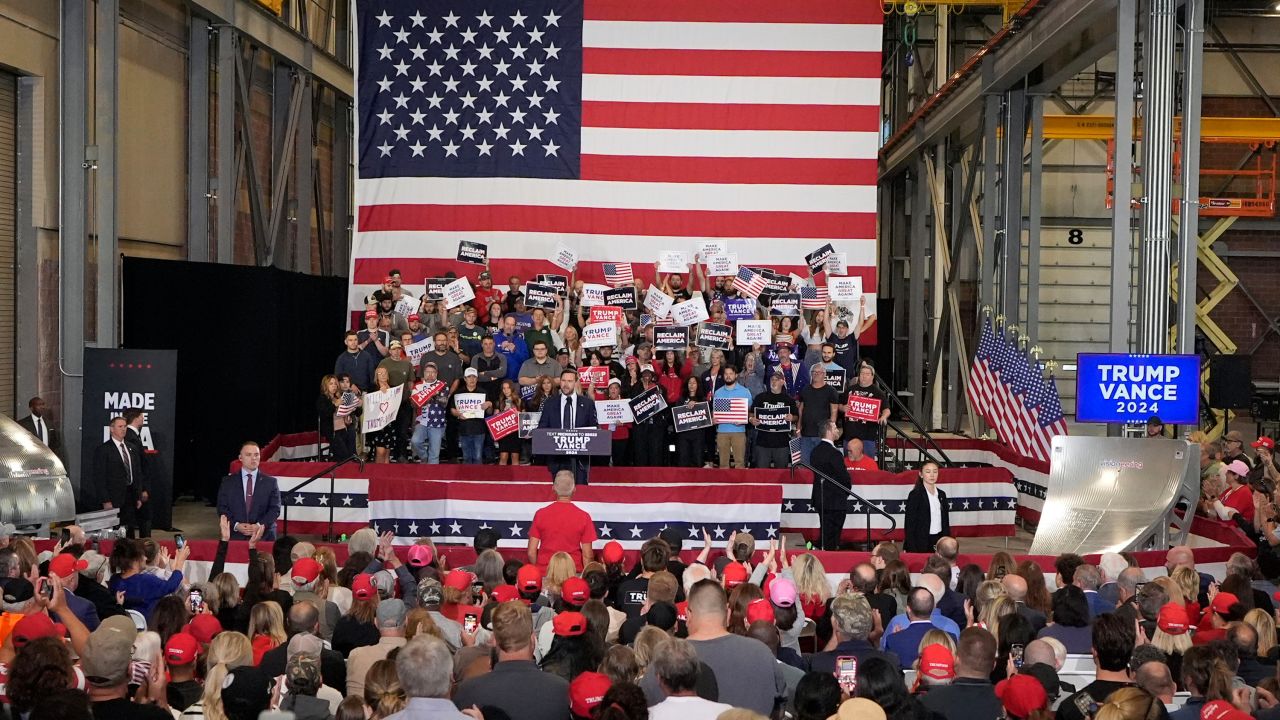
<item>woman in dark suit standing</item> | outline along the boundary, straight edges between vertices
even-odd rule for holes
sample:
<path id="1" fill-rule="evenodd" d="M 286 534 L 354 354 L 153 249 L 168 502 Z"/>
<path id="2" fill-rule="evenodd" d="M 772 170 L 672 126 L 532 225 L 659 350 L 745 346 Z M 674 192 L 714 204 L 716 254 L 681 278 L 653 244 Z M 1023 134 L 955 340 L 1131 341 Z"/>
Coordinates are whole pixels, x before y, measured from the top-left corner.
<path id="1" fill-rule="evenodd" d="M 937 485 L 939 474 L 939 466 L 930 460 L 921 467 L 919 478 L 907 498 L 905 517 L 906 538 L 903 551 L 925 553 L 934 551 L 934 547 L 939 539 L 951 534 L 947 496 Z"/>

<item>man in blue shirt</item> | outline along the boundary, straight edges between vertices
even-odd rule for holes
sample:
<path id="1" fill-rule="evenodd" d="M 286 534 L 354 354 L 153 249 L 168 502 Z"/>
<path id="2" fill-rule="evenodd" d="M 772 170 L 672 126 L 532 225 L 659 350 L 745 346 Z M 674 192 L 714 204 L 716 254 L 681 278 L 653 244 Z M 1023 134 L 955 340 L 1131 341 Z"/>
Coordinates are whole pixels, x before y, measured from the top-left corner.
<path id="1" fill-rule="evenodd" d="M 340 376 L 344 374 L 349 376 L 352 382 L 362 391 L 368 392 L 373 389 L 374 373 L 378 361 L 374 359 L 374 355 L 361 350 L 359 346 L 360 341 L 358 335 L 355 331 L 348 331 L 344 337 L 346 349 L 336 360 L 334 374 Z"/>
<path id="2" fill-rule="evenodd" d="M 944 595 L 945 587 L 941 580 L 935 574 L 925 572 L 920 575 L 918 585 L 931 593 L 934 600 L 934 607 L 929 615 L 929 619 L 933 626 L 946 632 L 954 637 L 958 637 L 960 633 L 960 628 L 955 622 L 942 614 L 936 607 L 938 599 Z M 904 612 L 891 619 L 881 638 L 881 647 L 885 649 L 887 639 L 893 634 L 905 629 L 912 622 Z"/>
<path id="3" fill-rule="evenodd" d="M 744 422 L 740 424 L 720 422 L 717 426 L 716 442 L 720 468 L 725 469 L 729 468 L 731 454 L 738 470 L 747 468 L 746 453 L 746 419 L 750 412 L 752 397 L 751 391 L 737 383 L 737 368 L 732 365 L 726 365 L 722 372 L 722 385 L 716 388 L 713 398 L 713 413 L 719 415 L 728 410 L 725 406 L 717 413 L 716 407 L 735 399 L 741 399 L 745 404 L 741 414 Z"/>
<path id="4" fill-rule="evenodd" d="M 519 370 L 524 360 L 528 359 L 530 354 L 522 333 L 518 329 L 515 315 L 507 314 L 502 321 L 502 329 L 493 335 L 497 352 L 507 358 L 507 371 L 506 378 L 514 381 L 518 381 Z"/>
<path id="5" fill-rule="evenodd" d="M 932 593 L 924 587 L 914 587 L 909 594 L 906 613 L 909 624 L 890 635 L 886 633 L 883 637 L 883 646 L 889 651 L 897 655 L 902 669 L 910 669 L 918 656 L 920 641 L 928 631 L 935 628 L 931 619 L 935 604 Z"/>

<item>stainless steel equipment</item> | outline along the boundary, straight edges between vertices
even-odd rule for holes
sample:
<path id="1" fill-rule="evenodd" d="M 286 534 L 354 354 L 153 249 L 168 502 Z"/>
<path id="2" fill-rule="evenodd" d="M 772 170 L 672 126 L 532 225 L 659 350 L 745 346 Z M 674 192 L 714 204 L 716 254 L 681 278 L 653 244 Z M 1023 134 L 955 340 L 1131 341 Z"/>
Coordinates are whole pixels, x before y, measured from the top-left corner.
<path id="1" fill-rule="evenodd" d="M 1033 555 L 1083 554 L 1160 549 L 1185 543 L 1200 490 L 1198 446 L 1184 440 L 1139 438 L 1058 436 L 1053 439 L 1047 494 L 1040 521 L 1029 552 Z M 1186 508 L 1185 515 L 1174 511 L 1180 504 Z"/>
<path id="2" fill-rule="evenodd" d="M 0 416 L 0 521 L 14 525 L 20 533 L 47 532 L 52 523 L 70 522 L 75 519 L 74 491 L 66 470 L 60 459 L 34 436 L 8 417 Z"/>

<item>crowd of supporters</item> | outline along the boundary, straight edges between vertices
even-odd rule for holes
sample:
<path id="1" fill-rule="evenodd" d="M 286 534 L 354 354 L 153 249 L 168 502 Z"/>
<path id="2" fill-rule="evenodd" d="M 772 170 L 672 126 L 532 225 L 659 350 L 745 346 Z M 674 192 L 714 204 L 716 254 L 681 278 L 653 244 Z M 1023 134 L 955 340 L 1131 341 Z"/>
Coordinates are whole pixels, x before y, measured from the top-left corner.
<path id="1" fill-rule="evenodd" d="M 1142 568 L 1127 554 L 1104 554 L 1095 565 L 1068 553 L 1047 568 L 997 552 L 984 567 L 966 561 L 956 538 L 942 537 L 917 574 L 909 571 L 898 545 L 883 542 L 843 577 L 830 576 L 817 555 L 734 532 L 721 546 L 704 533 L 699 547 L 686 548 L 687 530 L 668 528 L 629 556 L 618 542 L 597 543 L 590 516 L 572 502 L 572 475 L 556 478 L 558 500 L 534 515 L 527 552 L 500 554 L 496 532 L 482 529 L 474 539 L 474 560 L 460 567 L 448 560 L 453 549 L 422 540 L 406 546 L 366 528 L 350 537 L 342 563 L 333 549 L 285 536 L 260 551 L 257 534 L 248 540 L 247 583 L 225 570 L 232 529 L 228 519 L 206 582 L 190 583 L 186 548 L 173 552 L 149 540 L 117 540 L 105 556 L 76 528 L 66 543 L 39 555 L 28 538 L 0 539 L 0 702 L 11 717 L 33 720 L 254 720 L 268 708 L 292 712 L 297 720 L 423 720 L 430 718 L 653 720 L 675 719 L 1018 720 L 1238 719 L 1280 717 L 1275 587 L 1246 554 L 1231 555 L 1222 578 L 1201 572 L 1189 547 L 1171 548 L 1163 571 Z"/>
<path id="2" fill-rule="evenodd" d="M 801 436 L 804 455 L 821 441 L 820 424 L 831 419 L 843 426 L 842 448 L 855 439 L 866 455 L 874 459 L 881 423 L 844 419 L 848 392 L 883 401 L 882 422 L 890 413 L 872 367 L 860 357 L 858 338 L 875 319 L 862 302 L 856 310 L 835 304 L 771 318 L 767 301 L 753 302 L 752 318 L 772 321 L 772 342 L 743 346 L 730 331 L 726 348 L 699 343 L 699 325 L 691 326 L 687 347 L 655 348 L 655 330 L 672 322 L 647 313 L 644 304 L 650 281 L 634 277 L 636 309 L 625 309 L 614 346 L 584 347 L 581 335 L 591 309 L 582 302 L 583 283 L 570 276 L 565 296 L 557 298 L 555 308 L 527 308 L 524 280 L 510 276 L 505 290 L 496 285 L 487 270 L 477 273 L 474 301 L 448 309 L 443 301 L 408 296 L 394 268 L 368 300 L 361 327 L 347 332 L 332 375 L 323 377 L 317 407 L 319 431 L 340 458 L 362 449 L 377 461 L 530 464 L 530 441 L 515 435 L 493 441 L 482 419 L 463 418 L 453 400 L 458 393 L 484 393 L 486 416 L 510 410 L 537 413 L 548 395 L 558 392 L 558 379 L 563 369 L 607 366 L 607 380 L 582 384 L 578 391 L 594 400 L 626 400 L 657 387 L 668 406 L 690 405 L 718 398 L 747 398 L 750 420 L 676 433 L 668 411 L 643 421 L 604 425 L 613 437 L 612 465 L 676 465 L 688 467 L 787 467 L 787 441 Z M 708 322 L 734 326 L 726 305 L 742 297 L 730 277 L 707 279 L 696 261 L 688 285 L 683 274 L 654 273 L 651 286 L 679 302 L 701 296 L 708 310 Z M 359 419 L 343 407 L 343 396 L 398 387 L 405 388 L 397 420 L 382 431 L 358 436 Z M 420 407 L 409 400 L 414 387 L 441 382 L 444 387 Z M 430 338 L 433 349 L 410 362 L 406 349 Z M 762 423 L 759 411 L 787 411 L 781 423 Z"/>

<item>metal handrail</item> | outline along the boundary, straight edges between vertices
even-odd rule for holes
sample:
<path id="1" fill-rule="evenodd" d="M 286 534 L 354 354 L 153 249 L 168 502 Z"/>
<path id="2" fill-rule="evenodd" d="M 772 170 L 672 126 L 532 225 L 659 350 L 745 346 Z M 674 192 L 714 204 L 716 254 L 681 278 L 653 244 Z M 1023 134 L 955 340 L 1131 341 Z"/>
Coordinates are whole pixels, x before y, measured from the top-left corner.
<path id="1" fill-rule="evenodd" d="M 798 466 L 808 470 L 824 480 L 845 491 L 865 508 L 864 512 L 867 522 L 867 542 L 871 544 L 871 513 L 874 512 L 889 519 L 891 526 L 884 534 L 884 538 L 895 532 L 898 526 L 897 519 L 891 514 L 870 502 L 839 481 L 802 460 L 793 463 L 793 468 Z"/>
<path id="2" fill-rule="evenodd" d="M 909 409 L 877 373 L 874 377 L 875 386 L 884 394 L 899 413 L 916 431 L 919 438 L 925 441 L 933 450 L 927 449 L 914 440 L 891 422 L 886 422 L 887 426 L 891 428 L 902 438 L 910 444 L 927 460 L 938 464 L 942 467 L 951 467 L 954 463 L 945 452 L 925 429 L 916 419 Z M 934 457 L 933 452 L 937 453 L 941 460 Z"/>
<path id="3" fill-rule="evenodd" d="M 329 510 L 328 531 L 325 537 L 331 541 L 333 537 L 334 513 L 335 477 L 337 469 L 352 462 L 357 462 L 363 471 L 364 460 L 355 455 L 346 458 L 333 464 L 310 477 L 294 487 L 290 488 L 288 492 L 296 492 L 306 487 L 313 482 L 324 477 L 328 476 L 330 482 L 328 506 Z M 281 498 L 283 530 L 284 535 L 289 535 L 289 526 L 288 511 L 290 506 L 286 498 Z"/>

